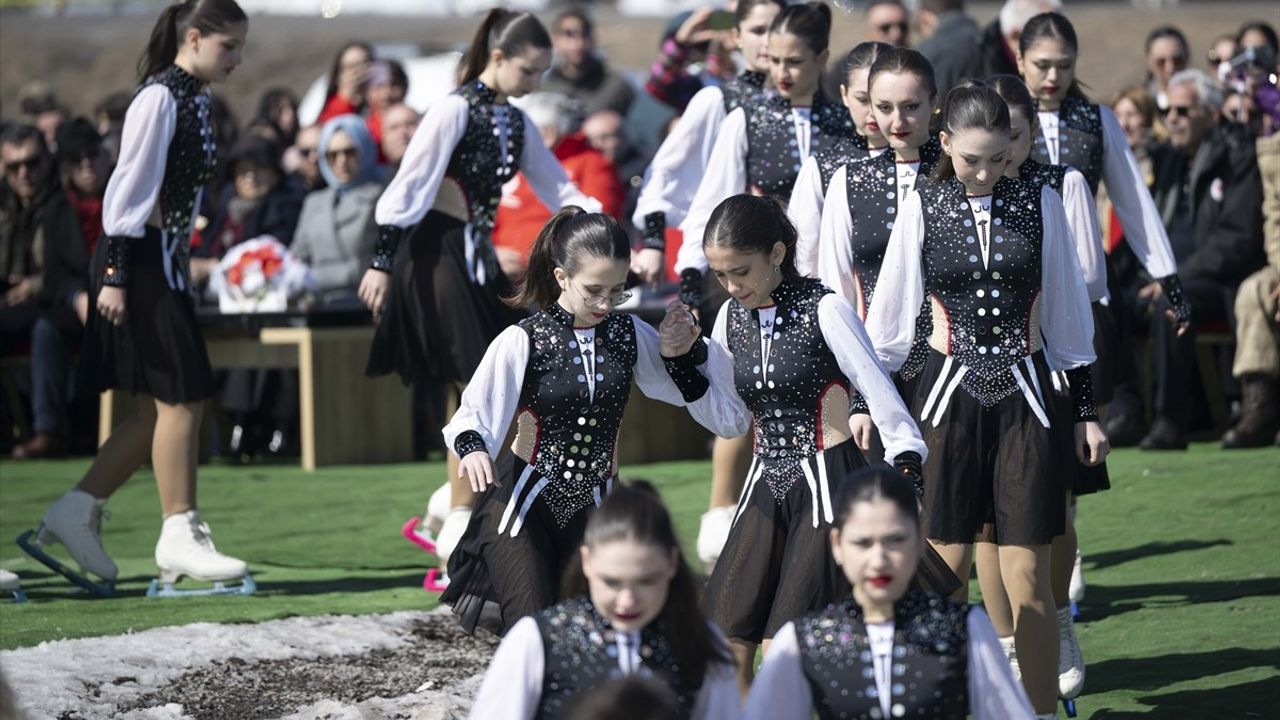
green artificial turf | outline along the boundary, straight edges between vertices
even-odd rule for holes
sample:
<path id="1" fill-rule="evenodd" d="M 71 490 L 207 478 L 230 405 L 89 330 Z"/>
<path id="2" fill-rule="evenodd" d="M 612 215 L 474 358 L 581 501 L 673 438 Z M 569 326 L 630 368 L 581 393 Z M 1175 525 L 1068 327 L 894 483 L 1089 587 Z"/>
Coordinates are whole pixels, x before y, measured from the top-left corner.
<path id="1" fill-rule="evenodd" d="M 1185 453 L 1115 452 L 1110 463 L 1114 490 L 1082 499 L 1079 518 L 1088 588 L 1079 632 L 1088 667 L 1086 695 L 1080 699 L 1081 718 L 1280 718 L 1280 450 L 1226 452 L 1201 444 Z M 197 621 L 250 622 L 301 614 L 355 614 L 431 608 L 436 602 L 420 588 L 429 557 L 399 536 L 402 521 L 421 512 L 430 490 L 443 480 L 442 464 L 329 468 L 309 475 L 289 466 L 218 467 L 201 468 L 200 504 L 220 549 L 249 561 L 260 587 L 256 596 L 149 600 L 142 595 L 155 570 L 151 555 L 159 526 L 157 499 L 149 472 L 144 470 L 111 500 L 103 540 L 120 567 L 122 598 L 99 600 L 72 597 L 66 583 L 23 555 L 11 540 L 37 522 L 45 507 L 81 475 L 87 460 L 0 464 L 0 565 L 21 575 L 30 603 L 0 603 L 0 648 L 30 646 L 45 640 L 108 634 Z M 708 462 L 685 462 L 628 468 L 623 476 L 651 478 L 663 490 L 689 552 L 707 496 Z"/>

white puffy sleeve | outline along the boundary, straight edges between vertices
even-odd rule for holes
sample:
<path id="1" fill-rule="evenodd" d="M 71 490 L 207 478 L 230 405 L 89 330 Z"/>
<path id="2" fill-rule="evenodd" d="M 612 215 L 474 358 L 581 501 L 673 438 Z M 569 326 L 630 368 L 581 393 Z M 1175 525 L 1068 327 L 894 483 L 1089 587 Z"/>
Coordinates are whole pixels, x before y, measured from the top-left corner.
<path id="1" fill-rule="evenodd" d="M 915 322 L 924 298 L 924 281 L 921 257 L 925 234 L 921 195 L 915 190 L 904 202 L 897 221 L 893 229 L 877 281 L 875 300 L 867 313 L 866 330 L 880 360 L 891 370 L 897 370 L 906 359 L 914 342 Z"/>
<path id="2" fill-rule="evenodd" d="M 477 720 L 489 720 L 493 718 L 503 718 L 509 720 L 530 720 L 535 717 L 540 702 L 543 681 L 545 653 L 541 635 L 534 617 L 525 617 L 518 621 L 501 641 L 489 665 L 467 717 Z"/>
<path id="3" fill-rule="evenodd" d="M 807 277 L 818 277 L 817 267 L 819 252 L 819 238 L 822 219 L 824 197 L 826 189 L 822 185 L 821 172 L 817 158 L 811 154 L 804 162 L 796 180 L 788 206 L 787 214 L 797 231 L 796 258 L 796 266 L 800 275 Z"/>
<path id="4" fill-rule="evenodd" d="M 1043 233 L 1042 254 L 1042 283 L 1040 309 L 1040 326 L 1045 342 L 1046 359 L 1052 369 L 1065 371 L 1090 364 L 1096 359 L 1093 343 L 1093 320 L 1088 296 L 1074 246 L 1070 226 L 1060 198 L 1052 188 L 1045 186 L 1041 192 L 1041 202 Z"/>
<path id="5" fill-rule="evenodd" d="M 750 426 L 750 414 L 734 388 L 732 381 L 732 359 L 721 345 L 709 344 L 707 361 L 697 368 L 708 381 L 707 391 L 691 403 L 685 401 L 680 390 L 668 371 L 660 352 L 659 334 L 652 326 L 632 315 L 637 341 L 637 358 L 634 377 L 638 387 L 647 397 L 680 407 L 687 407 L 692 417 L 701 425 L 717 435 L 724 437 L 736 437 L 745 433 Z"/>
<path id="6" fill-rule="evenodd" d="M 968 643 L 967 688 L 970 701 L 970 713 L 973 720 L 1005 720 L 1009 718 L 1032 718 L 1034 714 L 1021 683 L 1015 678 L 1011 666 L 1003 652 L 992 624 L 982 609 L 974 606 L 967 615 Z"/>
<path id="7" fill-rule="evenodd" d="M 1121 127 L 1112 110 L 1100 104 L 1103 142 L 1103 175 L 1113 206 L 1123 228 L 1125 239 L 1152 278 L 1161 278 L 1177 273 L 1176 262 L 1164 225 Z"/>
<path id="8" fill-rule="evenodd" d="M 144 236 L 146 223 L 153 213 L 164 177 L 169 147 L 176 130 L 176 101 L 167 87 L 157 83 L 141 89 L 129 105 L 123 125 L 119 159 L 106 188 L 103 204 L 103 230 L 106 236 L 140 238 Z"/>
<path id="9" fill-rule="evenodd" d="M 812 691 L 802 669 L 799 646 L 794 623 L 789 621 L 774 635 L 759 671 L 751 687 L 746 703 L 745 719 L 750 720 L 776 720 L 784 718 L 810 718 L 813 710 Z"/>
<path id="10" fill-rule="evenodd" d="M 885 448 L 885 461 L 891 466 L 898 455 L 908 451 L 918 453 L 922 461 L 927 458 L 927 449 L 916 424 L 911 417 L 887 372 L 877 359 L 875 348 L 850 303 L 834 292 L 819 300 L 818 313 L 819 327 L 841 370 L 866 400 L 874 424 L 878 430 Z"/>
<path id="11" fill-rule="evenodd" d="M 576 205 L 588 212 L 601 212 L 602 206 L 599 201 L 583 193 L 569 178 L 562 164 L 545 145 L 534 123 L 524 114 L 525 136 L 522 149 L 520 169 L 534 193 L 545 206 L 554 212 L 568 205 Z"/>
<path id="12" fill-rule="evenodd" d="M 512 325 L 498 335 L 490 345 L 462 394 L 459 408 L 442 431 L 447 448 L 453 452 L 458 436 L 467 431 L 474 431 L 480 435 L 490 456 L 497 457 L 515 412 L 521 392 L 530 351 L 529 336 L 521 327 Z"/>
<path id="13" fill-rule="evenodd" d="M 748 178 L 746 161 L 748 146 L 745 110 L 737 108 L 727 116 L 722 125 L 693 201 L 681 226 L 683 241 L 674 266 L 677 274 L 686 269 L 693 268 L 705 273 L 708 266 L 702 247 L 702 243 L 705 227 L 712 212 L 727 197 L 746 192 Z"/>
<path id="14" fill-rule="evenodd" d="M 405 228 L 417 224 L 432 207 L 445 176 L 448 164 L 454 150 L 464 134 L 467 126 L 469 110 L 467 101 L 459 95 L 450 94 L 434 102 L 423 117 L 408 146 L 398 170 L 378 200 L 375 210 L 375 220 L 378 225 Z"/>
<path id="15" fill-rule="evenodd" d="M 860 317 L 865 317 L 866 310 L 855 279 L 852 243 L 852 220 L 847 198 L 847 166 L 842 166 L 835 173 L 828 187 L 822 209 L 821 224 L 816 273 L 825 285 L 831 288 L 855 306 Z"/>
<path id="16" fill-rule="evenodd" d="M 719 87 L 709 86 L 696 93 L 675 126 L 662 143 L 646 170 L 632 221 L 637 228 L 645 228 L 645 216 L 655 213 L 663 213 L 667 227 L 678 227 L 685 218 L 703 175 L 716 140 L 716 134 L 725 118 L 723 93 Z"/>
<path id="17" fill-rule="evenodd" d="M 1106 259 L 1097 220 L 1097 212 L 1093 195 L 1082 173 L 1071 168 L 1064 177 L 1062 199 L 1090 301 L 1098 301 L 1108 297 L 1106 266 Z"/>
<path id="18" fill-rule="evenodd" d="M 691 714 L 692 720 L 738 720 L 743 717 L 742 700 L 736 677 L 736 669 L 733 663 L 729 662 L 709 665 Z M 709 622 L 714 635 L 727 648 L 728 644 L 718 627 Z"/>

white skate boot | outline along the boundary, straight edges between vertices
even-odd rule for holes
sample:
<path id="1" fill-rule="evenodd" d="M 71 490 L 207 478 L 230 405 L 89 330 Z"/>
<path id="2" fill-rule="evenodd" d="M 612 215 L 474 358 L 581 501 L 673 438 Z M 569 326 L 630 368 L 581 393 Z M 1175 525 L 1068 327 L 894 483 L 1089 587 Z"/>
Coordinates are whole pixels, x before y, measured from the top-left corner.
<path id="1" fill-rule="evenodd" d="M 442 592 L 449 586 L 448 559 L 461 540 L 470 522 L 472 511 L 471 506 L 460 506 L 449 509 L 438 526 L 438 533 L 435 539 L 433 552 L 440 559 L 440 567 L 429 569 L 423 580 L 424 591 L 435 593 Z M 446 485 L 434 493 L 429 502 L 428 512 L 434 514 L 440 510 L 442 505 L 449 501 L 450 486 Z M 427 522 L 432 521 L 429 514 Z"/>
<path id="2" fill-rule="evenodd" d="M 1003 637 L 998 638 L 1002 650 L 1010 665 L 1016 680 L 1021 681 L 1021 677 L 1020 668 L 1016 653 L 1015 640 L 1013 636 Z"/>
<path id="3" fill-rule="evenodd" d="M 6 570 L 0 569 L 0 592 L 9 593 L 13 595 L 14 602 L 20 603 L 26 601 L 26 597 L 22 590 L 19 577 L 15 574 Z"/>
<path id="4" fill-rule="evenodd" d="M 35 559 L 61 575 L 71 582 L 95 595 L 106 596 L 114 594 L 114 584 L 118 571 L 116 565 L 104 550 L 100 535 L 105 502 L 81 490 L 73 489 L 66 493 L 49 507 L 37 529 L 23 533 L 17 540 L 19 546 Z M 76 572 L 47 553 L 45 548 L 60 542 L 80 568 L 82 572 Z M 101 578 L 103 582 L 95 582 L 88 577 L 89 572 Z"/>
<path id="5" fill-rule="evenodd" d="M 710 509 L 702 515 L 698 536 L 696 542 L 696 549 L 699 559 L 703 562 L 706 573 L 710 574 L 727 540 L 736 512 L 736 506 L 723 506 Z"/>
<path id="6" fill-rule="evenodd" d="M 1070 581 L 1069 592 L 1069 598 L 1072 603 L 1079 603 L 1084 597 L 1086 587 L 1082 571 L 1082 556 L 1078 548 L 1077 549 Z"/>
<path id="7" fill-rule="evenodd" d="M 1063 699 L 1068 717 L 1075 717 L 1074 699 L 1079 696 L 1083 689 L 1085 678 L 1085 665 L 1074 627 L 1074 622 L 1069 607 L 1057 608 L 1060 652 L 1058 666 L 1058 682 L 1059 696 Z"/>
<path id="8" fill-rule="evenodd" d="M 147 597 L 168 597 L 190 595 L 234 594 L 249 595 L 256 591 L 256 585 L 249 575 L 246 563 L 218 552 L 213 543 L 208 525 L 201 521 L 198 511 L 191 510 L 166 517 L 155 550 L 155 560 L 160 572 L 160 579 L 152 581 Z M 172 585 L 184 576 L 203 582 L 213 582 L 215 587 L 208 589 L 177 590 Z M 227 586 L 225 581 L 243 579 L 242 584 Z"/>

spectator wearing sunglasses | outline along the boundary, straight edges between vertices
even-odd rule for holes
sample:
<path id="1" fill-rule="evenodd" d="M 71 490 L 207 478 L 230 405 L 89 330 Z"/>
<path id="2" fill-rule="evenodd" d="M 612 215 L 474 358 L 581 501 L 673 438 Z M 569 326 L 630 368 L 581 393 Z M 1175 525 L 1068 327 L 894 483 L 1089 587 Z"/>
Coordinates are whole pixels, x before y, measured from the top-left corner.
<path id="1" fill-rule="evenodd" d="M 316 124 L 305 127 L 298 131 L 294 145 L 286 152 L 283 160 L 284 168 L 288 174 L 287 183 L 303 195 L 326 186 L 320 171 L 318 147 L 321 135 L 322 125 Z"/>
<path id="2" fill-rule="evenodd" d="M 901 0 L 872 0 L 868 3 L 865 15 L 866 26 L 864 36 L 867 41 L 884 43 L 894 46 L 909 46 L 910 18 L 909 13 Z"/>
<path id="3" fill-rule="evenodd" d="M 1168 107 L 1167 89 L 1169 81 L 1173 75 L 1186 69 L 1188 65 L 1189 47 L 1186 37 L 1178 28 L 1166 25 L 1155 28 L 1148 34 L 1145 45 L 1148 90 L 1156 100 L 1157 106 L 1161 113 L 1160 120 Z"/>

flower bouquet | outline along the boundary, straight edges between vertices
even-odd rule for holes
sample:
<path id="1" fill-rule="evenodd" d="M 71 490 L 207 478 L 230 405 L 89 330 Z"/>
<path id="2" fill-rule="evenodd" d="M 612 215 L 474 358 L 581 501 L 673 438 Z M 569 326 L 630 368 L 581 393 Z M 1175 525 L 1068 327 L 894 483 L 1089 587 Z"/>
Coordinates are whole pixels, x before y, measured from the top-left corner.
<path id="1" fill-rule="evenodd" d="M 263 235 L 236 245 L 230 249 L 218 264 L 210 279 L 210 289 L 217 295 L 220 311 L 224 313 L 256 313 L 285 311 L 291 302 L 308 292 L 314 291 L 316 282 L 313 272 L 273 236 Z"/>

